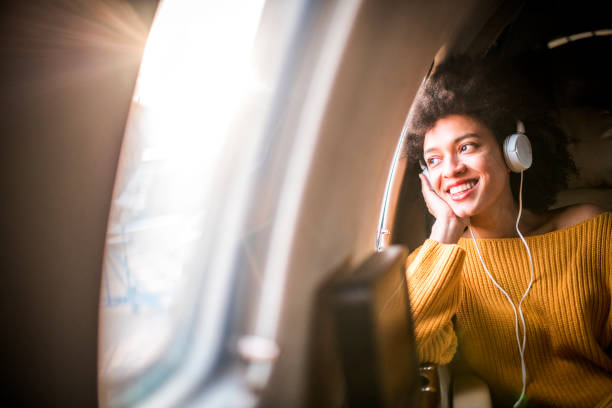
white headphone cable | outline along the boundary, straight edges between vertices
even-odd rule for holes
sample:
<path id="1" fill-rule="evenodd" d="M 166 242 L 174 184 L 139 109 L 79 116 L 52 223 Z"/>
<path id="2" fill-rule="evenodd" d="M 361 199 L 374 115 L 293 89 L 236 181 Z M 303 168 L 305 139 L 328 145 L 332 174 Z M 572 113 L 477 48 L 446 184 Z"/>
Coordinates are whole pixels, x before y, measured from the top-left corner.
<path id="1" fill-rule="evenodd" d="M 529 284 L 520 301 L 518 307 L 518 313 L 515 305 L 508 294 L 498 283 L 492 276 L 485 263 L 477 243 L 473 232 L 471 226 L 468 227 L 480 260 L 488 276 L 494 284 L 504 295 L 513 308 L 515 319 L 515 333 L 521 362 L 522 388 L 519 398 L 512 407 L 516 408 L 520 405 L 525 396 L 527 379 L 526 367 L 524 357 L 524 353 L 526 342 L 526 325 L 522 310 L 522 304 L 531 288 L 534 280 L 534 266 L 533 261 L 529 247 L 525 239 L 519 229 L 519 223 L 522 212 L 522 198 L 523 176 L 522 170 L 520 174 L 519 203 L 519 210 L 515 226 L 516 230 L 524 245 L 527 251 L 530 263 L 530 268 L 531 278 Z M 518 320 L 518 316 L 520 316 L 523 336 L 521 343 L 520 339 Z"/>

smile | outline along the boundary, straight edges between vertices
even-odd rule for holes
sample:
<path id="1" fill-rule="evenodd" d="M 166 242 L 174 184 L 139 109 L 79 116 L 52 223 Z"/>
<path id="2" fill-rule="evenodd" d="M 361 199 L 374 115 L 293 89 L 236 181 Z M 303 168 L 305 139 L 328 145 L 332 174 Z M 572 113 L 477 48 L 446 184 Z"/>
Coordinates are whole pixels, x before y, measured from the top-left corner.
<path id="1" fill-rule="evenodd" d="M 453 200 L 459 200 L 463 199 L 469 195 L 476 184 L 478 184 L 478 180 L 474 181 L 468 181 L 462 184 L 451 187 L 448 192 Z"/>

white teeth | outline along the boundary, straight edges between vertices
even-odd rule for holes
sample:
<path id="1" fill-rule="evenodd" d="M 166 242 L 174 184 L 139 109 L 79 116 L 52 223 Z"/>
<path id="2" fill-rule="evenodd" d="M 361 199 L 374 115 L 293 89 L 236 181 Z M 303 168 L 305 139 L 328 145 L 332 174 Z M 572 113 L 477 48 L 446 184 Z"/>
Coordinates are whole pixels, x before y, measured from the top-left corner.
<path id="1" fill-rule="evenodd" d="M 456 194 L 472 188 L 475 184 L 474 182 L 467 182 L 467 183 L 457 186 L 450 188 L 449 192 L 451 193 L 449 194 Z"/>

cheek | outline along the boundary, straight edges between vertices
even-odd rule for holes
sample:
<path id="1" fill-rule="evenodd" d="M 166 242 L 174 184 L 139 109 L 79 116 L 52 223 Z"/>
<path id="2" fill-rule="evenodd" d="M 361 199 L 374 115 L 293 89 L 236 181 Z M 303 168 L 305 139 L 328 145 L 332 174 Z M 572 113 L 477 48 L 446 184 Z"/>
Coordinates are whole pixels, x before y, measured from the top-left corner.
<path id="1" fill-rule="evenodd" d="M 487 174 L 485 181 L 485 187 L 482 192 L 484 194 L 483 198 L 486 202 L 488 199 L 493 200 L 500 196 L 509 184 L 509 173 L 505 167 L 497 166 L 493 166 L 488 169 Z"/>
<path id="2" fill-rule="evenodd" d="M 486 176 L 491 179 L 498 180 L 503 180 L 510 171 L 504 161 L 500 154 L 492 154 L 487 154 L 475 157 L 470 162 L 469 166 L 473 169 Z"/>
<path id="3" fill-rule="evenodd" d="M 486 171 L 490 176 L 491 179 L 497 182 L 503 183 L 504 181 L 508 179 L 510 171 L 503 161 L 497 160 L 488 163 Z"/>

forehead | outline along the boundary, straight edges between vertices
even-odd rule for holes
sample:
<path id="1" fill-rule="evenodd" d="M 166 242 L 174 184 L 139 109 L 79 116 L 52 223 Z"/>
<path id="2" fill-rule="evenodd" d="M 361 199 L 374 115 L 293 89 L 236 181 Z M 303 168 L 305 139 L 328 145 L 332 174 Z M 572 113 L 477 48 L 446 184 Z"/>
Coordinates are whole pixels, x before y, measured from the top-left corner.
<path id="1" fill-rule="evenodd" d="M 463 115 L 451 115 L 438 119 L 434 126 L 425 134 L 424 143 L 423 147 L 425 151 L 436 148 L 441 148 L 448 144 L 453 144 L 458 142 L 465 137 L 475 137 L 481 139 L 486 142 L 495 142 L 495 139 L 491 131 L 481 122 L 469 116 Z"/>

